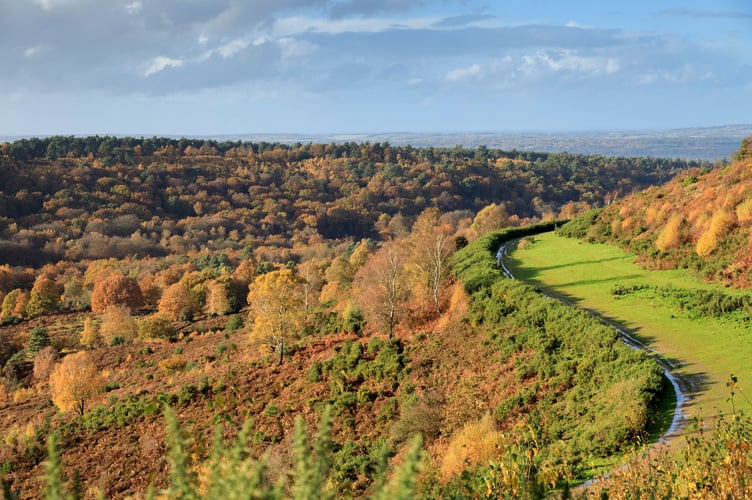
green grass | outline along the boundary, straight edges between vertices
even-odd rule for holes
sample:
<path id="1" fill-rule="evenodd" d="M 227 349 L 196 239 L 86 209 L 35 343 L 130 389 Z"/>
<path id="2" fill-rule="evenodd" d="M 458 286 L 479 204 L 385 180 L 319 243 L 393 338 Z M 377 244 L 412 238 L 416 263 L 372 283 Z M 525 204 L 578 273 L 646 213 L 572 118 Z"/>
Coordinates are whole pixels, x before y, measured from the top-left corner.
<path id="1" fill-rule="evenodd" d="M 601 244 L 592 244 L 547 233 L 534 237 L 534 244 L 513 251 L 506 262 L 517 278 L 533 283 L 544 290 L 565 298 L 578 306 L 589 309 L 626 327 L 638 338 L 680 367 L 678 373 L 692 381 L 696 390 L 691 396 L 690 416 L 712 417 L 722 412 L 728 415 L 731 411 L 727 382 L 732 373 L 739 378 L 741 389 L 752 382 L 752 322 L 749 318 L 710 318 L 690 319 L 687 313 L 651 292 L 642 292 L 615 298 L 611 292 L 615 284 L 671 286 L 686 289 L 722 290 L 728 294 L 742 293 L 716 285 L 702 282 L 687 271 L 647 271 L 633 264 L 634 257 L 615 247 Z M 748 413 L 752 411 L 752 403 L 737 397 L 736 404 Z"/>

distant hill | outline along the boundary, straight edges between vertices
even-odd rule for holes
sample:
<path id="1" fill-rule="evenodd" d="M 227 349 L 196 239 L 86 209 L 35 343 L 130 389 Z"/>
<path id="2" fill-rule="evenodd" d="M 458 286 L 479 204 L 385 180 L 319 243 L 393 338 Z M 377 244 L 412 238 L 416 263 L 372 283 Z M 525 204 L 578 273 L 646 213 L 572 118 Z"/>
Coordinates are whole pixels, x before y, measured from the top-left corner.
<path id="1" fill-rule="evenodd" d="M 752 136 L 743 141 L 731 164 L 710 170 L 692 169 L 678 174 L 673 180 L 662 186 L 648 188 L 611 205 L 589 221 L 583 218 L 577 226 L 580 235 L 592 240 L 613 243 L 635 253 L 643 264 L 656 268 L 688 268 L 696 271 L 706 278 L 740 288 L 752 288 L 752 180 Z"/>
<path id="2" fill-rule="evenodd" d="M 713 127 L 660 130 L 571 132 L 566 133 L 508 132 L 415 133 L 404 132 L 334 134 L 249 134 L 188 136 L 192 138 L 203 138 L 221 141 L 240 141 L 286 143 L 307 143 L 388 142 L 394 146 L 409 145 L 417 147 L 451 147 L 457 145 L 473 148 L 482 145 L 492 148 L 510 150 L 552 152 L 564 152 L 610 156 L 645 156 L 705 160 L 728 159 L 738 147 L 739 141 L 752 134 L 752 124 Z M 16 140 L 23 137 L 0 136 L 0 142 Z M 128 134 L 137 137 L 142 136 L 147 137 L 153 134 Z"/>

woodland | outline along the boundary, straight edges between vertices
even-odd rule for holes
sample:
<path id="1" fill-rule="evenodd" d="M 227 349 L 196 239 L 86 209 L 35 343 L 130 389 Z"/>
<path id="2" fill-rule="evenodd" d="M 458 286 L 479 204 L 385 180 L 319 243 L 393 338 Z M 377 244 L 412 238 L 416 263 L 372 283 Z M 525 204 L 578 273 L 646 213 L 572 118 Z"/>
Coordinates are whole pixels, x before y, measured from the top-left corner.
<path id="1" fill-rule="evenodd" d="M 748 141 L 731 164 L 487 149 L 394 147 L 386 143 L 270 144 L 159 138 L 55 137 L 0 143 L 0 465 L 4 495 L 11 498 L 196 497 L 241 494 L 246 497 L 509 498 L 577 495 L 569 488 L 603 472 L 661 431 L 657 408 L 668 394 L 661 370 L 647 355 L 622 345 L 617 334 L 587 314 L 544 297 L 533 287 L 504 278 L 493 256 L 503 241 L 557 228 L 570 235 L 628 246 L 647 266 L 688 266 L 707 276 L 747 287 L 747 261 L 730 257 L 742 244 L 726 241 L 752 223 L 748 189 L 739 187 L 749 171 Z M 726 456 L 738 471 L 749 469 L 745 421 L 735 418 L 716 440 L 695 444 L 692 459 L 711 475 L 710 462 Z M 600 494 L 627 498 L 656 478 L 645 473 L 602 483 Z M 678 222 L 669 205 L 682 195 L 702 201 Z M 689 494 L 741 492 L 731 479 L 723 490 L 703 490 L 699 480 Z M 661 467 L 682 470 L 682 463 L 666 454 Z"/>

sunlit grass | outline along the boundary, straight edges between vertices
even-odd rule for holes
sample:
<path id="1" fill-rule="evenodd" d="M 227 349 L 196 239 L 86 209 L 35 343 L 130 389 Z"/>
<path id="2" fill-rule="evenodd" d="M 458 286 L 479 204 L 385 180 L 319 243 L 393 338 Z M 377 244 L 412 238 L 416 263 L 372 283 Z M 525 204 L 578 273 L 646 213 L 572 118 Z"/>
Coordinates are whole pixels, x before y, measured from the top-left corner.
<path id="1" fill-rule="evenodd" d="M 616 298 L 612 293 L 613 285 L 653 285 L 689 289 L 722 289 L 727 293 L 741 293 L 716 285 L 703 282 L 686 270 L 647 271 L 634 264 L 634 257 L 615 247 L 601 244 L 592 244 L 547 233 L 534 238 L 534 243 L 513 252 L 506 262 L 518 278 L 531 282 L 548 291 L 563 296 L 579 306 L 592 310 L 626 327 L 644 342 L 680 367 L 679 374 L 691 379 L 698 391 L 693 395 L 690 416 L 700 415 L 706 418 L 722 413 L 727 414 L 732 411 L 726 382 L 731 374 L 738 376 L 743 389 L 746 384 L 752 384 L 752 323 L 749 318 L 691 319 L 688 314 L 666 300 L 649 293 L 630 294 Z M 744 403 L 748 412 L 752 411 L 748 403 Z"/>

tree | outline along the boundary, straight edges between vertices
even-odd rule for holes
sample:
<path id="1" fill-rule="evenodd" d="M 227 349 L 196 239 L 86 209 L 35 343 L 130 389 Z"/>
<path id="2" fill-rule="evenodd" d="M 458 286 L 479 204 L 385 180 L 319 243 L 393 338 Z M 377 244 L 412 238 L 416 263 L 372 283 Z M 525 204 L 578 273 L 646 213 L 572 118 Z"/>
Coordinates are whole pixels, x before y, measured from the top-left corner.
<path id="1" fill-rule="evenodd" d="M 177 330 L 170 320 L 159 315 L 153 315 L 142 318 L 138 323 L 138 333 L 140 338 L 145 339 L 154 339 L 173 340 L 177 335 Z"/>
<path id="2" fill-rule="evenodd" d="M 102 315 L 102 321 L 99 332 L 105 343 L 111 344 L 113 339 L 117 337 L 127 340 L 133 340 L 137 335 L 137 328 L 136 323 L 131 314 L 131 310 L 127 306 L 121 305 L 119 306 L 110 306 Z"/>
<path id="3" fill-rule="evenodd" d="M 129 278 L 119 272 L 113 272 L 103 279 L 95 283 L 91 298 L 91 308 L 94 313 L 102 313 L 112 306 L 124 306 L 133 310 L 137 309 L 143 305 L 143 297 L 137 281 Z"/>
<path id="4" fill-rule="evenodd" d="M 384 328 L 391 339 L 394 327 L 400 318 L 403 304 L 407 297 L 407 289 L 404 282 L 403 263 L 402 251 L 393 244 L 388 244 L 379 249 L 366 263 L 357 274 L 355 287 L 356 301 L 365 314 L 368 322 L 372 324 L 377 324 Z"/>
<path id="5" fill-rule="evenodd" d="M 33 371 L 34 379 L 40 382 L 44 382 L 48 380 L 56 362 L 57 362 L 59 356 L 57 350 L 52 346 L 46 346 L 40 350 L 35 357 Z"/>
<path id="6" fill-rule="evenodd" d="M 249 287 L 248 301 L 250 308 L 250 316 L 253 321 L 253 325 L 250 337 L 252 343 L 269 346 L 278 352 L 279 365 L 283 363 L 284 348 L 287 340 L 299 336 L 305 322 L 305 303 L 303 295 L 303 279 L 295 275 L 290 268 L 271 272 L 258 276 Z"/>
<path id="7" fill-rule="evenodd" d="M 0 319 L 5 320 L 10 318 L 14 316 L 14 312 L 16 308 L 19 296 L 23 293 L 21 289 L 13 289 L 5 295 L 3 299 L 1 308 L 0 309 Z"/>
<path id="8" fill-rule="evenodd" d="M 220 315 L 225 315 L 233 311 L 233 305 L 232 288 L 234 283 L 230 274 L 224 269 L 222 273 L 217 279 L 210 282 L 207 287 L 206 298 L 206 313 L 213 316 Z"/>
<path id="9" fill-rule="evenodd" d="M 67 356 L 55 367 L 50 377 L 50 386 L 53 402 L 63 412 L 74 410 L 80 415 L 84 414 L 87 402 L 99 393 L 103 385 L 103 378 L 97 369 L 88 353 L 82 351 Z"/>
<path id="10" fill-rule="evenodd" d="M 449 261 L 454 251 L 455 246 L 451 238 L 452 230 L 450 226 L 441 226 L 421 230 L 412 236 L 412 264 L 417 271 L 418 285 L 426 291 L 433 307 L 437 314 L 441 314 L 441 299 L 450 275 L 450 268 Z"/>
<path id="11" fill-rule="evenodd" d="M 472 222 L 471 229 L 476 236 L 480 236 L 488 232 L 504 228 L 508 225 L 509 219 L 506 207 L 503 203 L 498 205 L 494 202 L 479 211 Z"/>
<path id="12" fill-rule="evenodd" d="M 88 317 L 84 320 L 83 328 L 80 339 L 80 343 L 84 346 L 89 347 L 94 347 L 99 341 L 99 336 L 96 327 L 94 326 L 92 318 Z"/>
<path id="13" fill-rule="evenodd" d="M 185 320 L 190 320 L 195 313 L 195 306 L 192 295 L 182 282 L 178 282 L 169 286 L 164 292 L 158 304 L 158 310 L 160 314 L 169 319 L 174 321 Z"/>
<path id="14" fill-rule="evenodd" d="M 46 328 L 38 326 L 31 329 L 26 351 L 32 357 L 45 347 L 49 346 L 51 342 L 48 331 Z"/>
<path id="15" fill-rule="evenodd" d="M 27 316 L 30 318 L 58 311 L 61 306 L 61 290 L 55 282 L 48 278 L 43 276 L 36 281 L 30 293 L 29 300 L 26 309 Z"/>

